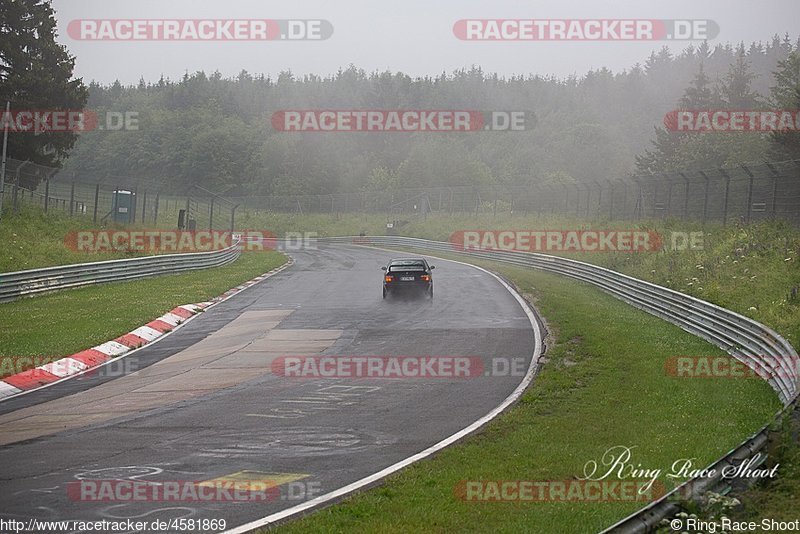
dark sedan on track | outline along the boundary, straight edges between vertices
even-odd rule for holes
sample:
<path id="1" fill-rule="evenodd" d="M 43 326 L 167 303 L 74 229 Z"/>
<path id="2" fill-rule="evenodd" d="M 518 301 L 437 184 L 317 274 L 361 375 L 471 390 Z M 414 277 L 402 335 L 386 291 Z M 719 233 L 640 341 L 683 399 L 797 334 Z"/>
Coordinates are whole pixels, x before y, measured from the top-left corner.
<path id="1" fill-rule="evenodd" d="M 424 294 L 431 298 L 433 297 L 433 282 L 432 271 L 435 267 L 422 258 L 400 258 L 389 261 L 387 266 L 381 268 L 385 271 L 382 291 L 384 300 L 388 295 L 397 294 L 403 292 L 411 293 L 415 292 Z"/>

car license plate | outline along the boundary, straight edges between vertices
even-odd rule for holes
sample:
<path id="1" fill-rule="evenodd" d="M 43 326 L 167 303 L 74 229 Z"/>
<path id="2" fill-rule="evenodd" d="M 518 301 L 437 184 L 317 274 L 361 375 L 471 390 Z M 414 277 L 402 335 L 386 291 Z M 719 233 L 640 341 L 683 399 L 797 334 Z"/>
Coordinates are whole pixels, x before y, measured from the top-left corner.
<path id="1" fill-rule="evenodd" d="M 412 276 L 401 276 L 400 279 L 402 281 L 414 281 L 415 278 Z"/>

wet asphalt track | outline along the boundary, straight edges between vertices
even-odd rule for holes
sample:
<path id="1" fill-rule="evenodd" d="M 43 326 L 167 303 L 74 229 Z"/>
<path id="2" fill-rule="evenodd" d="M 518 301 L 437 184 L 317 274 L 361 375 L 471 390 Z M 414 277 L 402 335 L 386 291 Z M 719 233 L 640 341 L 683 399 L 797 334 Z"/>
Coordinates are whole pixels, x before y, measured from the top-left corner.
<path id="1" fill-rule="evenodd" d="M 190 518 L 226 519 L 228 529 L 304 502 L 303 490 L 323 494 L 364 477 L 424 449 L 469 425 L 495 408 L 520 382 L 523 376 L 487 376 L 471 379 L 287 379 L 269 373 L 269 360 L 264 355 L 264 373 L 236 384 L 162 406 L 146 407 L 114 419 L 0 447 L 0 519 L 67 519 L 90 520 L 135 518 L 144 521 Z M 535 344 L 530 322 L 518 303 L 493 277 L 468 266 L 435 259 L 435 299 L 381 299 L 381 266 L 393 254 L 365 248 L 338 246 L 294 254 L 296 265 L 207 311 L 168 337 L 129 356 L 139 369 L 192 347 L 247 312 L 283 309 L 287 314 L 274 329 L 342 330 L 323 354 L 340 355 L 462 355 L 483 357 L 488 369 L 490 358 L 518 359 L 526 370 Z M 243 471 L 301 476 L 297 482 L 282 486 L 280 497 L 266 502 L 80 502 L 68 498 L 66 484 L 83 479 L 133 479 L 153 481 L 209 480 Z M 21 410 L 47 407 L 62 398 L 86 395 L 94 387 L 114 388 L 114 378 L 100 375 L 86 379 L 72 380 L 0 404 L 0 416 L 12 417 Z"/>

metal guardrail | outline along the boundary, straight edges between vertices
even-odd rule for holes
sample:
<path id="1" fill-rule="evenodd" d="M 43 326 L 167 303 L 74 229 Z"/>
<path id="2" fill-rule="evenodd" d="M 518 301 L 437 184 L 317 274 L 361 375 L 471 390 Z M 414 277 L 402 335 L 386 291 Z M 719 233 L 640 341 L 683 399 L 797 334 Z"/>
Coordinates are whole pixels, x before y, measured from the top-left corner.
<path id="1" fill-rule="evenodd" d="M 237 239 L 230 247 L 216 251 L 195 253 L 170 254 L 60 266 L 6 273 L 0 273 L 0 302 L 8 302 L 22 297 L 33 296 L 46 292 L 101 283 L 130 280 L 160 275 L 225 265 L 234 261 L 240 256 L 241 248 Z"/>
<path id="2" fill-rule="evenodd" d="M 426 251 L 451 253 L 548 271 L 590 283 L 632 305 L 675 324 L 721 348 L 762 376 L 777 393 L 784 407 L 776 416 L 776 421 L 795 407 L 798 399 L 798 355 L 791 344 L 770 328 L 744 316 L 702 300 L 592 264 L 561 257 L 537 253 L 502 251 L 462 251 L 450 243 L 403 237 L 320 237 L 319 242 L 340 243 L 384 247 L 414 248 Z M 694 498 L 724 483 L 720 474 L 725 465 L 740 465 L 765 447 L 770 423 L 710 466 L 716 469 L 717 477 L 692 479 L 651 504 L 608 528 L 604 533 L 642 533 L 654 530 L 663 518 L 675 513 L 679 509 L 670 499 L 679 493 L 685 499 Z"/>

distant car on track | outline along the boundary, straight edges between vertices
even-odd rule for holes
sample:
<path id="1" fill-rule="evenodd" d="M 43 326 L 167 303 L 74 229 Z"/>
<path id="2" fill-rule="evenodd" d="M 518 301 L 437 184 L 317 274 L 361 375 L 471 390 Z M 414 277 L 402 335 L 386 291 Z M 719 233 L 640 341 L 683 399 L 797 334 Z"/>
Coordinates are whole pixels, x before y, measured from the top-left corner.
<path id="1" fill-rule="evenodd" d="M 432 271 L 436 266 L 429 265 L 424 258 L 400 258 L 390 260 L 387 265 L 381 268 L 385 272 L 382 291 L 384 300 L 387 296 L 402 293 L 425 293 L 429 298 L 433 298 L 433 282 Z"/>

